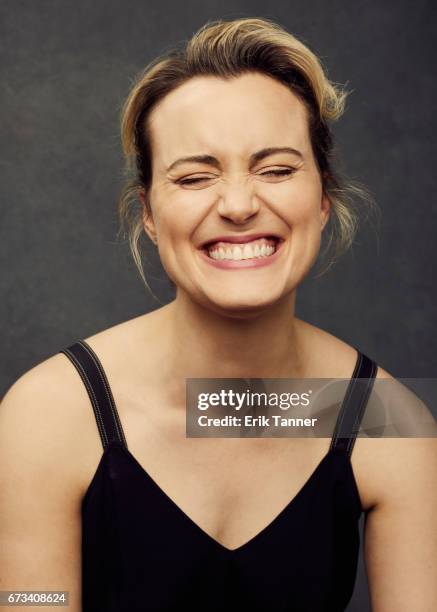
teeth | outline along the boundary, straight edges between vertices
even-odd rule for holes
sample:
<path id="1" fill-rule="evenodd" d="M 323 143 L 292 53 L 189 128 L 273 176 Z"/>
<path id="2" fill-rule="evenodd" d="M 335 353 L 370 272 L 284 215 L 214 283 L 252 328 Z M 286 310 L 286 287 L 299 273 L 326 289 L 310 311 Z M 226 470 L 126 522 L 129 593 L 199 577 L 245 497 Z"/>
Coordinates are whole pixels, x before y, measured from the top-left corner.
<path id="1" fill-rule="evenodd" d="M 273 246 L 264 242 L 260 245 L 258 240 L 257 243 L 253 245 L 250 243 L 246 243 L 243 245 L 230 246 L 226 248 L 222 246 L 212 249 L 208 253 L 211 258 L 219 260 L 232 260 L 236 261 L 246 259 L 265 257 L 272 255 L 276 250 L 275 246 Z"/>

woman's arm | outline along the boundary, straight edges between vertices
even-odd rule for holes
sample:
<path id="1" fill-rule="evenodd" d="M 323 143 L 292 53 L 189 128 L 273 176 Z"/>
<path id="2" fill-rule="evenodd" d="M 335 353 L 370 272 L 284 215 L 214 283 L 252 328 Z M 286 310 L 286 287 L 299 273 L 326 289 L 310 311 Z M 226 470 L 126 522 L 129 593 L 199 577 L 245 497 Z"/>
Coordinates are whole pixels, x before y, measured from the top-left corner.
<path id="1" fill-rule="evenodd" d="M 53 358 L 23 375 L 9 390 L 0 405 L 0 590 L 27 591 L 47 590 L 68 591 L 70 607 L 48 606 L 44 610 L 66 609 L 70 612 L 81 612 L 81 536 L 80 495 L 74 467 L 75 460 L 71 440 L 75 430 L 72 417 L 67 414 L 65 395 L 62 382 L 55 382 Z M 27 605 L 12 608 L 16 610 L 30 610 Z M 0 605 L 0 610 L 12 610 Z"/>
<path id="2" fill-rule="evenodd" d="M 374 440 L 371 462 L 374 475 L 372 479 L 378 502 L 367 515 L 365 526 L 364 549 L 373 612 L 435 612 L 437 608 L 437 438 L 398 438 Z"/>

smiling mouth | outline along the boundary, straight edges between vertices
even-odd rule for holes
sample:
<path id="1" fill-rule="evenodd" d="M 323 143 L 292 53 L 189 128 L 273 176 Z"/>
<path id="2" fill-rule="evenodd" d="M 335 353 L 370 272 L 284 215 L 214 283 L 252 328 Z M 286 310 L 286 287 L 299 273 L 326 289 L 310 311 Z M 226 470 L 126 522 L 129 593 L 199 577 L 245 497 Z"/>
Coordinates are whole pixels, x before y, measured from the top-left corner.
<path id="1" fill-rule="evenodd" d="M 240 243 L 217 242 L 213 244 L 206 245 L 203 249 L 207 256 L 214 260 L 225 261 L 238 261 L 252 259 L 261 259 L 269 257 L 275 253 L 278 249 L 283 240 L 275 236 L 268 236 L 248 242 Z"/>

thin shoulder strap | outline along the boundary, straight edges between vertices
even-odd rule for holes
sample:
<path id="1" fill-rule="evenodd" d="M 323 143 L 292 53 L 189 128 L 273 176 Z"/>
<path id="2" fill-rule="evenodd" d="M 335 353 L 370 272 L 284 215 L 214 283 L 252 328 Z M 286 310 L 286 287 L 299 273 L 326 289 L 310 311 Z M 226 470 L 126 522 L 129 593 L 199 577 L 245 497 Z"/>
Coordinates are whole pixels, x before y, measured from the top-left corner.
<path id="1" fill-rule="evenodd" d="M 127 444 L 113 397 L 105 372 L 99 359 L 93 350 L 85 340 L 79 340 L 67 348 L 61 350 L 60 352 L 64 354 L 69 358 L 76 368 L 81 378 L 88 393 L 94 412 L 99 432 L 104 450 L 109 443 L 118 442 L 127 448 Z"/>
<path id="2" fill-rule="evenodd" d="M 374 382 L 378 367 L 374 361 L 356 349 L 357 351 L 357 359 L 354 371 L 350 380 L 339 412 L 331 442 L 330 449 L 338 449 L 344 452 L 350 457 L 361 422 Z"/>

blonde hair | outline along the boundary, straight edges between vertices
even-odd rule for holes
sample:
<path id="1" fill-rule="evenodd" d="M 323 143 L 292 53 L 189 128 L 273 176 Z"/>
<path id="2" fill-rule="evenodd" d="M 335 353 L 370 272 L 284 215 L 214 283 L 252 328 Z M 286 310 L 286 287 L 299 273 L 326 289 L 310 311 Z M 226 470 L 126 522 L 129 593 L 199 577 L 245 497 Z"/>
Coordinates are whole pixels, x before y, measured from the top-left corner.
<path id="1" fill-rule="evenodd" d="M 323 255 L 331 251 L 319 276 L 327 271 L 342 253 L 352 245 L 358 226 L 358 211 L 354 201 L 356 195 L 371 208 L 375 203 L 371 195 L 364 186 L 345 177 L 338 168 L 333 168 L 333 140 L 328 121 L 338 119 L 343 113 L 348 91 L 328 79 L 317 56 L 304 44 L 276 23 L 266 18 L 243 18 L 228 21 L 218 20 L 207 22 L 190 39 L 171 49 L 148 64 L 137 77 L 121 110 L 121 134 L 125 163 L 124 173 L 126 181 L 119 198 L 118 208 L 121 225 L 120 231 L 127 235 L 134 261 L 145 284 L 150 290 L 144 274 L 140 244 L 141 238 L 145 233 L 143 225 L 143 208 L 138 199 L 139 190 L 144 189 L 147 197 L 151 183 L 151 148 L 148 118 L 152 110 L 168 93 L 194 76 L 211 75 L 223 78 L 231 78 L 250 71 L 256 71 L 274 78 L 288 87 L 306 105 L 311 143 L 320 174 L 323 190 L 332 203 L 329 221 L 323 233 L 327 240 Z M 151 214 L 150 203 L 146 203 L 146 213 Z"/>

